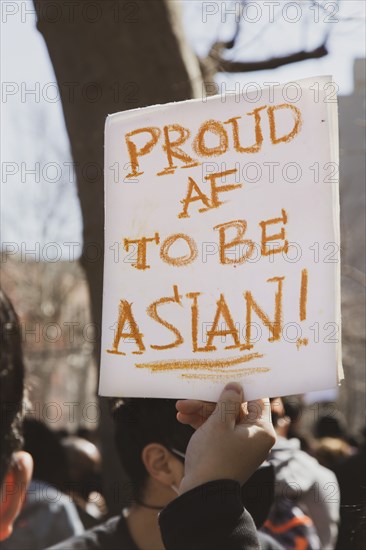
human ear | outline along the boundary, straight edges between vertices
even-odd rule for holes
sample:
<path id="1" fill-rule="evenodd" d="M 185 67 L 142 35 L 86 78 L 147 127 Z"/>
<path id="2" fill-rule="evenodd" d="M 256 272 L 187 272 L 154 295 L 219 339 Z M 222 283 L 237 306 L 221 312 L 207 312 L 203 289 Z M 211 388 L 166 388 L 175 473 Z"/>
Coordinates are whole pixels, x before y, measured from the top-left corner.
<path id="1" fill-rule="evenodd" d="M 19 513 L 24 500 L 27 488 L 32 477 L 33 467 L 33 461 L 31 456 L 22 450 L 13 454 L 12 462 L 3 482 L 0 493 L 1 497 L 0 504 L 0 541 L 4 540 L 11 535 L 14 521 Z"/>
<path id="2" fill-rule="evenodd" d="M 167 448 L 160 444 L 156 443 L 150 443 L 142 450 L 142 460 L 149 475 L 154 479 L 167 487 L 171 487 L 172 485 L 179 486 L 179 484 L 183 475 L 183 465 Z"/>

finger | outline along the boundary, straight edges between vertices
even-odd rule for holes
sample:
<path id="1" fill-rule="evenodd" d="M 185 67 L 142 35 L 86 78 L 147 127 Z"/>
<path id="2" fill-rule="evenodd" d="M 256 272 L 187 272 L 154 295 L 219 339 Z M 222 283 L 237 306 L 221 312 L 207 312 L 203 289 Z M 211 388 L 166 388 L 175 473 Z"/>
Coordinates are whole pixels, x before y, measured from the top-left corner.
<path id="1" fill-rule="evenodd" d="M 227 384 L 222 392 L 216 407 L 215 411 L 207 421 L 208 422 L 223 423 L 228 427 L 233 428 L 241 414 L 241 407 L 243 400 L 243 391 L 241 386 L 238 383 L 232 382 Z"/>
<path id="2" fill-rule="evenodd" d="M 188 413 L 195 412 L 200 409 L 203 405 L 203 401 L 190 399 L 187 399 L 183 400 L 178 400 L 176 403 L 176 409 L 179 411 L 183 411 Z"/>
<path id="3" fill-rule="evenodd" d="M 187 414 L 199 414 L 206 419 L 215 410 L 216 404 L 211 402 L 202 401 L 194 400 L 179 400 L 176 404 L 176 409 L 180 412 Z"/>
<path id="4" fill-rule="evenodd" d="M 187 425 L 189 425 L 196 430 L 205 423 L 205 419 L 204 419 L 198 415 L 186 415 L 180 412 L 178 412 L 176 416 L 177 420 L 182 424 Z"/>

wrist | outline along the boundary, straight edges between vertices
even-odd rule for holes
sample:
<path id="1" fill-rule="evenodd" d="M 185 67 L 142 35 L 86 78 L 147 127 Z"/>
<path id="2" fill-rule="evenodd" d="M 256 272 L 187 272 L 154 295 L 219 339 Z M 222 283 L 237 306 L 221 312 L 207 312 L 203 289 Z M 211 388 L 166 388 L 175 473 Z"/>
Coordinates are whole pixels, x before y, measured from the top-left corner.
<path id="1" fill-rule="evenodd" d="M 198 475 L 188 474 L 183 477 L 181 482 L 179 486 L 179 496 L 189 491 L 207 483 L 222 480 L 224 476 L 206 475 Z"/>

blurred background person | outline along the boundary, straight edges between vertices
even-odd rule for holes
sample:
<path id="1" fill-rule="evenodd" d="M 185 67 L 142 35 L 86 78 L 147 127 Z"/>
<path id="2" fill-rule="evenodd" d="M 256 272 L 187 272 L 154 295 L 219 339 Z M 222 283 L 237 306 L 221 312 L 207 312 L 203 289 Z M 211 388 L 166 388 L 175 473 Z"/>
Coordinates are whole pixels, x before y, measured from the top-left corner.
<path id="1" fill-rule="evenodd" d="M 316 459 L 300 449 L 300 442 L 297 438 L 287 439 L 291 420 L 287 415 L 281 398 L 271 399 L 272 419 L 278 437 L 269 455 L 269 459 L 275 470 L 275 502 L 270 513 L 269 518 L 264 527 L 277 540 L 289 548 L 289 539 L 295 545 L 296 540 L 302 540 L 305 548 L 322 550 L 335 548 L 338 531 L 340 497 L 337 479 L 333 472 L 319 464 Z M 297 532 L 301 525 L 302 531 Z"/>
<path id="2" fill-rule="evenodd" d="M 296 438 L 300 443 L 300 448 L 304 451 L 309 452 L 311 451 L 311 447 L 308 435 L 305 431 L 302 424 L 303 415 L 305 410 L 304 395 L 293 395 L 295 396 L 281 397 L 286 417 L 288 417 L 290 421 L 288 425 L 287 438 L 288 439 Z"/>
<path id="3" fill-rule="evenodd" d="M 15 522 L 12 535 L 1 544 L 0 548 L 6 550 L 41 550 L 65 539 L 83 532 L 84 528 L 72 499 L 63 492 L 67 477 L 67 469 L 66 456 L 56 434 L 49 429 L 43 422 L 33 419 L 26 419 L 23 424 L 24 436 L 24 449 L 31 454 L 34 462 L 34 469 L 33 476 L 27 491 L 21 511 Z"/>
<path id="4" fill-rule="evenodd" d="M 88 529 L 100 523 L 106 514 L 106 507 L 102 492 L 102 457 L 96 445 L 84 438 L 75 436 L 66 436 L 61 439 L 61 445 L 66 456 L 67 464 L 67 482 L 65 486 L 65 492 L 71 496 L 84 527 Z"/>
<path id="5" fill-rule="evenodd" d="M 354 449 L 345 441 L 343 439 L 330 437 L 324 437 L 314 442 L 314 456 L 322 466 L 328 468 L 334 472 L 346 461 L 347 457 L 352 456 Z"/>

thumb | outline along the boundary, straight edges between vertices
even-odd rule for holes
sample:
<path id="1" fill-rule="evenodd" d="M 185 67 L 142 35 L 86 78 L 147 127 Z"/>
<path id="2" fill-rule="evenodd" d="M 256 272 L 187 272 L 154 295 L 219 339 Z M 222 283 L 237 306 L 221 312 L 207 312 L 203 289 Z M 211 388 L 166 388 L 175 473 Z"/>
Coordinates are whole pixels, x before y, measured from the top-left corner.
<path id="1" fill-rule="evenodd" d="M 222 392 L 214 412 L 208 420 L 217 423 L 224 423 L 229 427 L 234 428 L 236 422 L 240 415 L 240 411 L 243 400 L 243 390 L 239 383 L 228 383 Z"/>

